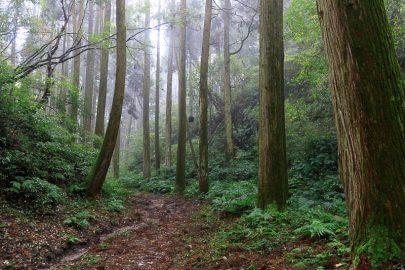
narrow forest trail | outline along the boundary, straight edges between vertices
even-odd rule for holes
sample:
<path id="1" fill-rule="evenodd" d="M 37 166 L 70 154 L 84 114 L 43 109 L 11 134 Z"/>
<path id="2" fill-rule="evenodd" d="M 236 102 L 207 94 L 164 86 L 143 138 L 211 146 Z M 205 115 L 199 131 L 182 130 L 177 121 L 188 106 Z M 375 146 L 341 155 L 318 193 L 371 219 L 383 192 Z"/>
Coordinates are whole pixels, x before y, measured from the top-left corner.
<path id="1" fill-rule="evenodd" d="M 98 243 L 85 248 L 66 253 L 57 264 L 48 269 L 145 269 L 180 269 L 174 260 L 180 252 L 184 252 L 188 247 L 183 241 L 184 237 L 188 232 L 186 228 L 188 223 L 192 222 L 192 215 L 201 209 L 205 203 L 198 200 L 193 200 L 172 196 L 166 196 L 150 194 L 139 194 L 130 198 L 129 204 L 140 214 L 140 220 L 133 223 L 133 225 L 121 228 L 105 236 L 101 237 Z"/>

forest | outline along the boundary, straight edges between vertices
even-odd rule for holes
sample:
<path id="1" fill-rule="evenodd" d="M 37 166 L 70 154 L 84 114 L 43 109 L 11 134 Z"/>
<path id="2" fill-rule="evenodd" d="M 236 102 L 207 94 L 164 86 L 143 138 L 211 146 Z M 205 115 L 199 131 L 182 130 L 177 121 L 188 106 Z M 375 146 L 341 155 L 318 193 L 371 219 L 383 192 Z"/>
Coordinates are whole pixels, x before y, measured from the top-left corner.
<path id="1" fill-rule="evenodd" d="M 158 269 L 323 270 L 405 269 L 405 210 L 405 165 L 405 2 L 400 0 L 12 0 L 0 0 L 0 269 L 118 269 Z"/>

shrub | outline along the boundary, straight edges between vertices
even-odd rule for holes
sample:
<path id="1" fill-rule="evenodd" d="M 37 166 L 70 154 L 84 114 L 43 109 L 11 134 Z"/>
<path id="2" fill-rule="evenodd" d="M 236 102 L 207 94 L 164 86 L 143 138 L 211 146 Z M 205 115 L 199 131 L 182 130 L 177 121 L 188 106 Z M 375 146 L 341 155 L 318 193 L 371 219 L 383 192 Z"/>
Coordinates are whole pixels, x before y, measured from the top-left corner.
<path id="1" fill-rule="evenodd" d="M 0 192 L 8 191 L 9 198 L 15 199 L 19 197 L 32 202 L 31 206 L 39 208 L 48 205 L 60 203 L 63 192 L 59 189 L 76 183 L 80 183 L 87 173 L 95 154 L 95 149 L 90 146 L 75 143 L 75 135 L 70 133 L 65 126 L 63 116 L 47 114 L 34 98 L 29 82 L 21 81 L 13 90 L 13 95 L 0 93 Z"/>
<path id="2" fill-rule="evenodd" d="M 212 202 L 214 209 L 220 212 L 224 212 L 232 214 L 242 214 L 250 210 L 254 209 L 255 206 L 257 189 L 256 184 L 252 181 L 227 182 L 215 181 L 211 184 L 210 190 L 207 195 L 207 198 L 212 200 Z"/>
<path id="3" fill-rule="evenodd" d="M 71 226 L 80 229 L 85 229 L 90 226 L 90 222 L 94 220 L 95 220 L 95 216 L 89 212 L 87 211 L 80 211 L 71 215 L 71 216 L 64 220 L 64 225 Z"/>
<path id="4" fill-rule="evenodd" d="M 109 211 L 114 212 L 121 212 L 125 209 L 124 202 L 122 200 L 113 198 L 113 199 L 107 201 L 106 206 Z"/>
<path id="5" fill-rule="evenodd" d="M 22 177 L 17 177 L 17 181 L 12 181 L 10 187 L 5 190 L 15 199 L 22 200 L 26 203 L 33 203 L 38 210 L 46 210 L 50 207 L 63 202 L 65 198 L 65 194 L 60 188 L 53 184 L 38 178 L 26 179 Z"/>
<path id="6" fill-rule="evenodd" d="M 314 219 L 311 224 L 307 224 L 293 231 L 299 235 L 306 236 L 313 238 L 317 237 L 320 238 L 332 236 L 334 235 L 333 228 L 333 224 L 328 223 L 324 223 L 321 221 Z"/>

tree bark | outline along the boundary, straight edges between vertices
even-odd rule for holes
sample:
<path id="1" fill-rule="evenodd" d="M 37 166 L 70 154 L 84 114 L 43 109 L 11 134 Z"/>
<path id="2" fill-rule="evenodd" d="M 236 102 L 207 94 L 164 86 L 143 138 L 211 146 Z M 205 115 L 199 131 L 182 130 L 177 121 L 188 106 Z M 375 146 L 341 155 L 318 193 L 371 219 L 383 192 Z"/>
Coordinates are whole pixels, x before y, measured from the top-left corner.
<path id="1" fill-rule="evenodd" d="M 149 114 L 150 106 L 149 108 L 150 92 L 150 48 L 149 50 L 150 42 L 150 31 L 146 30 L 144 40 L 145 45 L 144 52 L 144 66 L 143 89 L 143 175 L 145 179 L 149 179 L 151 175 L 150 152 L 150 129 Z M 149 0 L 146 1 L 147 7 L 145 18 L 145 28 L 147 29 L 150 28 L 150 4 Z"/>
<path id="2" fill-rule="evenodd" d="M 104 135 L 105 110 L 106 108 L 107 84 L 108 76 L 109 54 L 109 43 L 105 44 L 102 44 L 101 56 L 100 71 L 100 81 L 97 108 L 96 124 L 95 129 L 95 134 L 101 137 Z M 105 4 L 104 18 L 103 29 L 103 36 L 109 36 L 110 32 L 111 8 L 111 0 L 107 0 Z"/>
<path id="3" fill-rule="evenodd" d="M 117 139 L 119 130 L 123 104 L 125 88 L 126 64 L 126 33 L 125 10 L 125 0 L 116 0 L 116 17 L 117 39 L 117 56 L 116 75 L 115 88 L 111 111 L 105 137 L 104 138 L 103 143 L 95 164 L 92 169 L 87 179 L 89 184 L 88 191 L 88 195 L 92 197 L 96 197 L 100 196 L 102 187 L 109 167 Z"/>
<path id="4" fill-rule="evenodd" d="M 91 131 L 92 111 L 94 79 L 95 58 L 95 54 L 94 50 L 89 50 L 87 53 L 86 76 L 85 87 L 84 103 L 83 112 L 83 127 L 84 131 L 90 133 Z M 90 0 L 89 5 L 88 31 L 88 36 L 91 37 L 94 31 L 94 5 Z"/>
<path id="5" fill-rule="evenodd" d="M 225 138 L 226 142 L 225 149 L 225 156 L 227 163 L 233 158 L 234 154 L 234 148 L 232 134 L 232 125 L 231 102 L 231 89 L 230 66 L 230 43 L 229 39 L 231 10 L 232 8 L 230 0 L 225 0 L 224 15 L 224 107 L 225 129 Z"/>
<path id="6" fill-rule="evenodd" d="M 285 129 L 284 98 L 284 75 L 283 77 L 284 63 L 283 32 L 283 0 L 261 0 L 260 5 L 260 62 L 259 81 L 260 95 L 259 118 L 259 170 L 258 199 L 257 206 L 262 209 L 266 208 L 270 204 L 275 204 L 280 210 L 285 207 L 288 194 L 287 165 L 286 154 Z"/>
<path id="7" fill-rule="evenodd" d="M 186 101 L 186 10 L 187 6 L 186 4 L 186 0 L 181 0 L 181 6 L 180 10 L 181 16 L 180 39 L 180 52 L 178 65 L 179 73 L 179 117 L 178 140 L 177 153 L 176 176 L 176 183 L 175 188 L 177 193 L 183 193 L 185 189 L 185 184 L 186 147 L 187 124 Z"/>
<path id="8" fill-rule="evenodd" d="M 403 122 L 405 124 L 404 90 L 389 24 L 384 7 L 383 0 L 362 1 L 358 0 L 347 1 L 339 0 L 332 1 L 318 0 L 318 11 L 328 63 L 337 130 L 340 174 L 345 190 L 346 203 L 349 216 L 349 232 L 353 257 L 356 261 L 351 268 L 362 269 L 362 265 L 371 261 L 373 268 L 384 269 L 383 261 L 400 254 L 399 248 L 404 248 L 405 213 L 402 208 L 405 204 L 404 186 L 405 180 L 405 139 Z"/>
<path id="9" fill-rule="evenodd" d="M 172 90 L 173 70 L 173 66 L 174 44 L 174 27 L 173 23 L 170 24 L 169 35 L 168 61 L 167 82 L 166 105 L 166 110 L 165 133 L 165 166 L 170 168 L 172 164 L 171 160 L 172 152 L 171 154 L 172 123 L 171 119 L 172 113 Z M 174 0 L 171 0 L 170 5 L 170 9 L 172 14 L 174 14 L 175 4 Z"/>
<path id="10" fill-rule="evenodd" d="M 208 192 L 209 187 L 208 176 L 208 90 L 208 72 L 209 56 L 212 14 L 212 0 L 206 0 L 205 7 L 205 14 L 203 35 L 202 48 L 201 62 L 200 69 L 200 92 L 199 96 L 200 118 L 200 128 L 199 151 L 199 189 L 200 193 L 204 193 Z"/>
<path id="11" fill-rule="evenodd" d="M 160 167 L 160 132 L 159 128 L 160 106 L 160 36 L 161 8 L 161 4 L 160 0 L 159 0 L 158 7 L 158 29 L 157 48 L 156 59 L 157 57 L 156 64 L 156 76 L 155 99 L 155 168 L 157 173 L 159 173 Z"/>

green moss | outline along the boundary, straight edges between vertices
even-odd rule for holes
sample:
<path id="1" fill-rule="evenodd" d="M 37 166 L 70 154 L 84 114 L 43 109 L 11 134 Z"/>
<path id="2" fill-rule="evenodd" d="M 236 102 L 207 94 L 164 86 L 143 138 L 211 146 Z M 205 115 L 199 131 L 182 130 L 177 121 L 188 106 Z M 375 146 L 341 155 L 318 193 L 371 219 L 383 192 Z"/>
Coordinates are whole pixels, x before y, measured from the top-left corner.
<path id="1" fill-rule="evenodd" d="M 369 228 L 366 239 L 366 242 L 357 247 L 355 254 L 354 265 L 356 266 L 360 263 L 360 259 L 362 255 L 366 255 L 370 262 L 373 269 L 378 269 L 385 262 L 392 259 L 401 257 L 401 250 L 395 241 L 392 235 L 389 230 L 385 227 L 380 225 L 381 226 L 373 226 Z"/>

